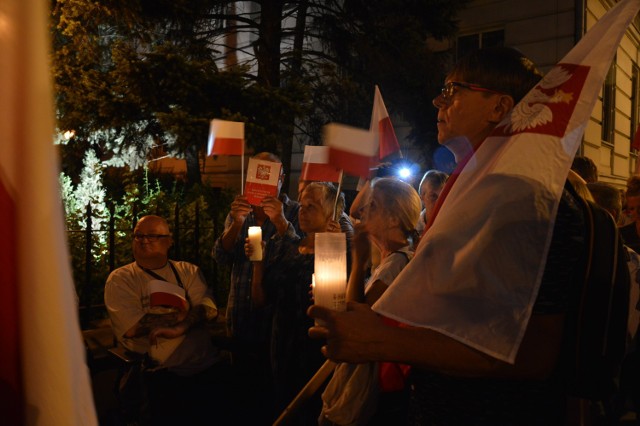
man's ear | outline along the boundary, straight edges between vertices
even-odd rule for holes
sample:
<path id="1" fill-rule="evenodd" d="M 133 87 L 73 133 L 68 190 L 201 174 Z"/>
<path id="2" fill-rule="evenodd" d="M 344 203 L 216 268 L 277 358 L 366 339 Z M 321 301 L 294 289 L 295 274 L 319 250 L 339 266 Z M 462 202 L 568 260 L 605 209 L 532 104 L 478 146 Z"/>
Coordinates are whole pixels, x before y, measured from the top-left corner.
<path id="1" fill-rule="evenodd" d="M 491 122 L 498 123 L 511 111 L 515 104 L 514 100 L 511 96 L 507 95 L 499 95 L 499 96 L 492 112 Z"/>
<path id="2" fill-rule="evenodd" d="M 280 193 L 282 187 L 284 183 L 285 177 L 286 176 L 283 172 L 279 174 L 277 185 L 277 193 L 279 197 Z"/>

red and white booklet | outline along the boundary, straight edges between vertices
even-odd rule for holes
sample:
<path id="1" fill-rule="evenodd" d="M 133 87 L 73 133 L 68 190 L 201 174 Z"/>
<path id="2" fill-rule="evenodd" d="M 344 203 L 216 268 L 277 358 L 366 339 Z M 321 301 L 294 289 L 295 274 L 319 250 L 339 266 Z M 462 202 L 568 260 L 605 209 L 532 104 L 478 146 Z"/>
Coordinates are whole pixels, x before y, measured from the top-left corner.
<path id="1" fill-rule="evenodd" d="M 265 160 L 250 158 L 247 170 L 247 176 L 244 193 L 251 205 L 259 205 L 263 198 L 268 196 L 277 197 L 278 193 L 278 185 L 281 172 L 282 164 Z"/>
<path id="2" fill-rule="evenodd" d="M 148 286 L 149 284 L 150 306 L 151 308 L 160 307 L 176 308 L 182 311 L 186 311 L 188 306 L 184 289 L 177 285 L 166 281 L 156 280 L 150 280 Z"/>

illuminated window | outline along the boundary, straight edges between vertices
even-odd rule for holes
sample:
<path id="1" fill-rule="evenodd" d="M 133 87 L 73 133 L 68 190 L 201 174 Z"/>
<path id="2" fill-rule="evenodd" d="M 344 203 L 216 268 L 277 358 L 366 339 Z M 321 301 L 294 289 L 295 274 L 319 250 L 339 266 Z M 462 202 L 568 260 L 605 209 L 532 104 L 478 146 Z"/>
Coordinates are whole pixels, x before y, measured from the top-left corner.
<path id="1" fill-rule="evenodd" d="M 616 83 L 615 78 L 616 70 L 615 59 L 610 68 L 604 83 L 602 101 L 602 121 L 601 125 L 602 133 L 601 137 L 603 142 L 613 144 L 614 140 L 615 124 L 615 103 Z"/>
<path id="2" fill-rule="evenodd" d="M 631 105 L 630 122 L 631 120 L 630 129 L 630 138 L 632 143 L 640 122 L 639 118 L 640 112 L 640 68 L 637 64 L 633 64 L 632 73 L 632 82 Z"/>

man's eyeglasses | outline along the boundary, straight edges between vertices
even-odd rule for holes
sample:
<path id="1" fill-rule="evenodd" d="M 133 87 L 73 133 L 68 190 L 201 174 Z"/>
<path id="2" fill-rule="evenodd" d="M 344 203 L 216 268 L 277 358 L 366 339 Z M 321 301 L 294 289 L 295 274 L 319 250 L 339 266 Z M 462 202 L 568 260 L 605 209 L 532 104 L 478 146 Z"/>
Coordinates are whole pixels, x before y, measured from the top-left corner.
<path id="1" fill-rule="evenodd" d="M 461 88 L 473 91 L 485 92 L 488 93 L 501 94 L 501 92 L 486 88 L 482 86 L 476 84 L 459 82 L 452 81 L 447 83 L 443 86 L 441 90 L 441 94 L 439 98 L 440 101 L 448 105 L 451 101 L 458 88 Z M 438 98 L 434 99 L 435 104 Z"/>
<path id="2" fill-rule="evenodd" d="M 143 234 L 135 233 L 133 236 L 136 241 L 142 241 L 145 239 L 150 242 L 156 242 L 162 239 L 170 237 L 170 235 L 166 234 Z"/>

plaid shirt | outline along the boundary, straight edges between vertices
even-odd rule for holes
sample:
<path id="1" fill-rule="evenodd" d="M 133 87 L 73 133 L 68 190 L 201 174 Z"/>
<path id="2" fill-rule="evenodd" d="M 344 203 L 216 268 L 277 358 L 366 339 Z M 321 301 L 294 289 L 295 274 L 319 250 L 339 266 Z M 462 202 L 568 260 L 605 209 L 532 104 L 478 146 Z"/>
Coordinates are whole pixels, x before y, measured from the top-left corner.
<path id="1" fill-rule="evenodd" d="M 269 339 L 271 322 L 271 311 L 270 307 L 254 309 L 252 305 L 251 294 L 251 286 L 253 267 L 251 262 L 244 253 L 244 242 L 248 235 L 248 227 L 257 225 L 253 214 L 249 214 L 244 222 L 231 252 L 225 251 L 222 245 L 222 235 L 217 239 L 214 248 L 214 256 L 217 263 L 231 265 L 232 269 L 229 296 L 227 306 L 227 328 L 229 335 L 241 341 L 250 342 L 264 342 Z M 279 198 L 283 205 L 283 213 L 289 223 L 286 234 L 291 237 L 302 234 L 299 227 L 298 218 L 299 203 L 290 199 L 284 193 Z M 262 225 L 262 240 L 267 241 L 278 232 L 275 227 L 267 218 Z M 232 218 L 228 215 L 225 224 L 225 231 L 232 225 Z"/>

